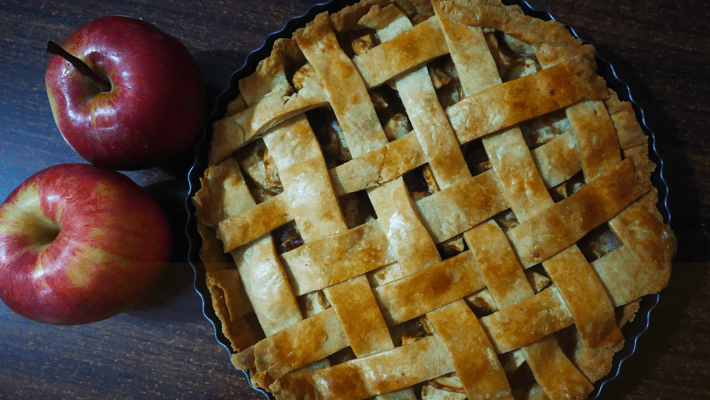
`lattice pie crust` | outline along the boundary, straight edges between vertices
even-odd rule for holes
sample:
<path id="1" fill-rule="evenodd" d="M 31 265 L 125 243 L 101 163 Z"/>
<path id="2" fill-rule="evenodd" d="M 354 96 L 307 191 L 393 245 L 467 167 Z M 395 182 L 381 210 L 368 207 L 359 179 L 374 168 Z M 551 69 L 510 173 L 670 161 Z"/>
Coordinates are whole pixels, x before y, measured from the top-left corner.
<path id="1" fill-rule="evenodd" d="M 562 25 L 525 16 L 519 7 L 502 5 L 498 0 L 365 0 L 334 14 L 322 13 L 290 39 L 279 39 L 253 75 L 239 81 L 240 96 L 229 104 L 227 115 L 214 124 L 207 170 L 193 199 L 203 244 L 200 255 L 205 267 L 213 304 L 234 352 L 231 360 L 237 368 L 250 371 L 253 384 L 271 391 L 277 399 L 488 399 L 584 399 L 593 389 L 592 384 L 610 371 L 612 356 L 623 346 L 620 327 L 634 317 L 640 297 L 660 291 L 668 282 L 676 244 L 672 231 L 662 221 L 650 175 L 655 166 L 648 158 L 647 140 L 629 103 L 621 102 L 597 74 L 593 48 L 572 37 Z"/>

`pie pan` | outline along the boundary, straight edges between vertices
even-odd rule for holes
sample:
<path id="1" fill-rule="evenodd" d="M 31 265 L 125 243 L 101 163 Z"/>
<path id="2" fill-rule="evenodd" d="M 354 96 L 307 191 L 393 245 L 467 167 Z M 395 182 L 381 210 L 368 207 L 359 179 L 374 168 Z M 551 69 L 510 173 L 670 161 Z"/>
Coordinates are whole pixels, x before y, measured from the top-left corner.
<path id="1" fill-rule="evenodd" d="M 332 12 L 337 11 L 356 1 L 350 0 L 334 0 L 314 5 L 305 13 L 288 21 L 283 28 L 269 35 L 262 46 L 248 54 L 242 67 L 233 73 L 229 85 L 216 99 L 214 109 L 207 119 L 204 131 L 195 148 L 195 161 L 188 175 L 189 194 L 186 200 L 187 218 L 186 233 L 188 240 L 188 261 L 195 271 L 195 287 L 203 302 L 203 311 L 206 318 L 213 324 L 217 341 L 231 353 L 229 340 L 222 334 L 221 323 L 213 308 L 205 277 L 205 272 L 198 255 L 201 245 L 201 240 L 197 230 L 197 224 L 191 199 L 200 187 L 200 177 L 207 166 L 207 155 L 212 135 L 212 124 L 225 114 L 228 103 L 239 94 L 238 84 L 239 80 L 252 74 L 261 60 L 268 57 L 276 39 L 290 37 L 295 30 L 304 26 L 317 15 L 325 11 Z M 599 75 L 605 79 L 609 88 L 617 92 L 620 100 L 631 102 L 641 126 L 649 138 L 649 157 L 657 166 L 651 179 L 658 192 L 658 208 L 666 224 L 670 224 L 670 214 L 667 207 L 668 188 L 663 176 L 663 163 L 656 149 L 654 134 L 646 124 L 644 112 L 635 101 L 632 88 L 618 76 L 615 67 L 597 50 L 596 55 Z M 589 399 L 599 399 L 606 385 L 620 376 L 622 366 L 626 360 L 634 354 L 638 340 L 649 326 L 651 312 L 659 302 L 660 296 L 657 294 L 644 297 L 634 320 L 623 328 L 625 339 L 624 348 L 615 354 L 611 371 L 608 375 L 596 382 L 594 391 L 590 394 Z M 520 6 L 526 14 L 544 20 L 556 20 L 553 16 L 546 12 L 534 8 L 523 0 L 503 1 L 507 5 L 514 4 Z M 261 389 L 254 388 L 268 398 L 273 398 Z M 574 36 L 581 39 L 573 29 L 568 27 Z"/>

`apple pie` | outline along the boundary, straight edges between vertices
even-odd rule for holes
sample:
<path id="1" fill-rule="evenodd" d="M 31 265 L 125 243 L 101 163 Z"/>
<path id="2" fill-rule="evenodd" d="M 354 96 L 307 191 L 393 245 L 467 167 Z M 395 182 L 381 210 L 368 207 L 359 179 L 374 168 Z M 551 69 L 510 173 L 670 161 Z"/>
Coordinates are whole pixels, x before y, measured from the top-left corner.
<path id="1" fill-rule="evenodd" d="M 650 178 L 656 166 L 648 157 L 648 139 L 629 102 L 622 101 L 597 72 L 594 48 L 573 37 L 561 23 L 529 17 L 517 6 L 504 5 L 498 0 L 365 0 L 336 12 L 319 14 L 289 38 L 278 39 L 253 73 L 238 81 L 238 93 L 212 125 L 206 167 L 192 199 L 202 243 L 200 253 L 213 306 L 233 352 L 231 361 L 238 369 L 248 371 L 253 385 L 271 392 L 276 399 L 584 399 L 594 390 L 594 383 L 610 372 L 613 355 L 624 345 L 621 328 L 635 317 L 641 297 L 659 292 L 668 282 L 677 241 L 657 207 L 658 193 Z"/>

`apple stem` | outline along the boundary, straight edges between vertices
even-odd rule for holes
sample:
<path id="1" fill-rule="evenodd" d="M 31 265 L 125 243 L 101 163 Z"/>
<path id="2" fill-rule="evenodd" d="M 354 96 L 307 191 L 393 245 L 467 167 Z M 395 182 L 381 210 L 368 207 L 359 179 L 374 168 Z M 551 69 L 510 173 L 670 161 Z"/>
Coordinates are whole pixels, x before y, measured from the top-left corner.
<path id="1" fill-rule="evenodd" d="M 70 64 L 76 68 L 78 72 L 87 78 L 104 92 L 110 92 L 112 88 L 111 82 L 103 78 L 91 69 L 85 62 L 69 53 L 59 45 L 50 40 L 47 45 L 46 53 L 57 55 L 67 60 Z"/>

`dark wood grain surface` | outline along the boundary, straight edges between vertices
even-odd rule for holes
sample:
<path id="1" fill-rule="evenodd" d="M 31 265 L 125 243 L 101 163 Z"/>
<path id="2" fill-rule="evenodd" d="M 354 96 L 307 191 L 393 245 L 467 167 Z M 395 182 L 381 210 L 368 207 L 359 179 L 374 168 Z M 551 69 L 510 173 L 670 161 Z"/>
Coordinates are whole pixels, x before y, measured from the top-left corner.
<path id="1" fill-rule="evenodd" d="M 710 281 L 708 271 L 710 164 L 710 43 L 706 29 L 710 20 L 710 1 L 626 0 L 602 2 L 594 0 L 531 0 L 531 5 L 549 11 L 597 46 L 599 52 L 609 59 L 629 86 L 657 140 L 656 146 L 665 163 L 665 173 L 670 189 L 671 224 L 679 239 L 679 252 L 669 287 L 662 292 L 660 303 L 652 314 L 650 329 L 641 337 L 636 353 L 622 368 L 621 377 L 604 388 L 603 399 L 710 399 Z M 126 173 L 158 199 L 171 217 L 176 244 L 171 267 L 150 296 L 136 307 L 113 318 L 93 324 L 78 326 L 52 326 L 35 323 L 15 314 L 0 302 L 0 399 L 262 399 L 232 367 L 226 350 L 215 340 L 214 329 L 202 313 L 202 301 L 193 288 L 193 271 L 186 262 L 186 241 L 184 237 L 186 178 L 191 159 L 189 152 L 168 166 Z M 7 0 L 0 3 L 0 202 L 25 178 L 53 164 L 84 161 L 65 144 L 54 123 L 45 91 L 44 74 L 49 57 L 44 51 L 47 40 L 62 41 L 86 22 L 104 15 L 119 14 L 141 17 L 183 41 L 198 61 L 209 83 L 210 101 L 228 85 L 230 73 L 240 67 L 250 51 L 260 46 L 270 32 L 280 29 L 289 18 L 303 13 L 313 4 L 313 0 L 247 0 L 196 2 L 177 0 L 156 2 L 145 0 L 92 2 L 84 0 L 63 1 Z"/>

